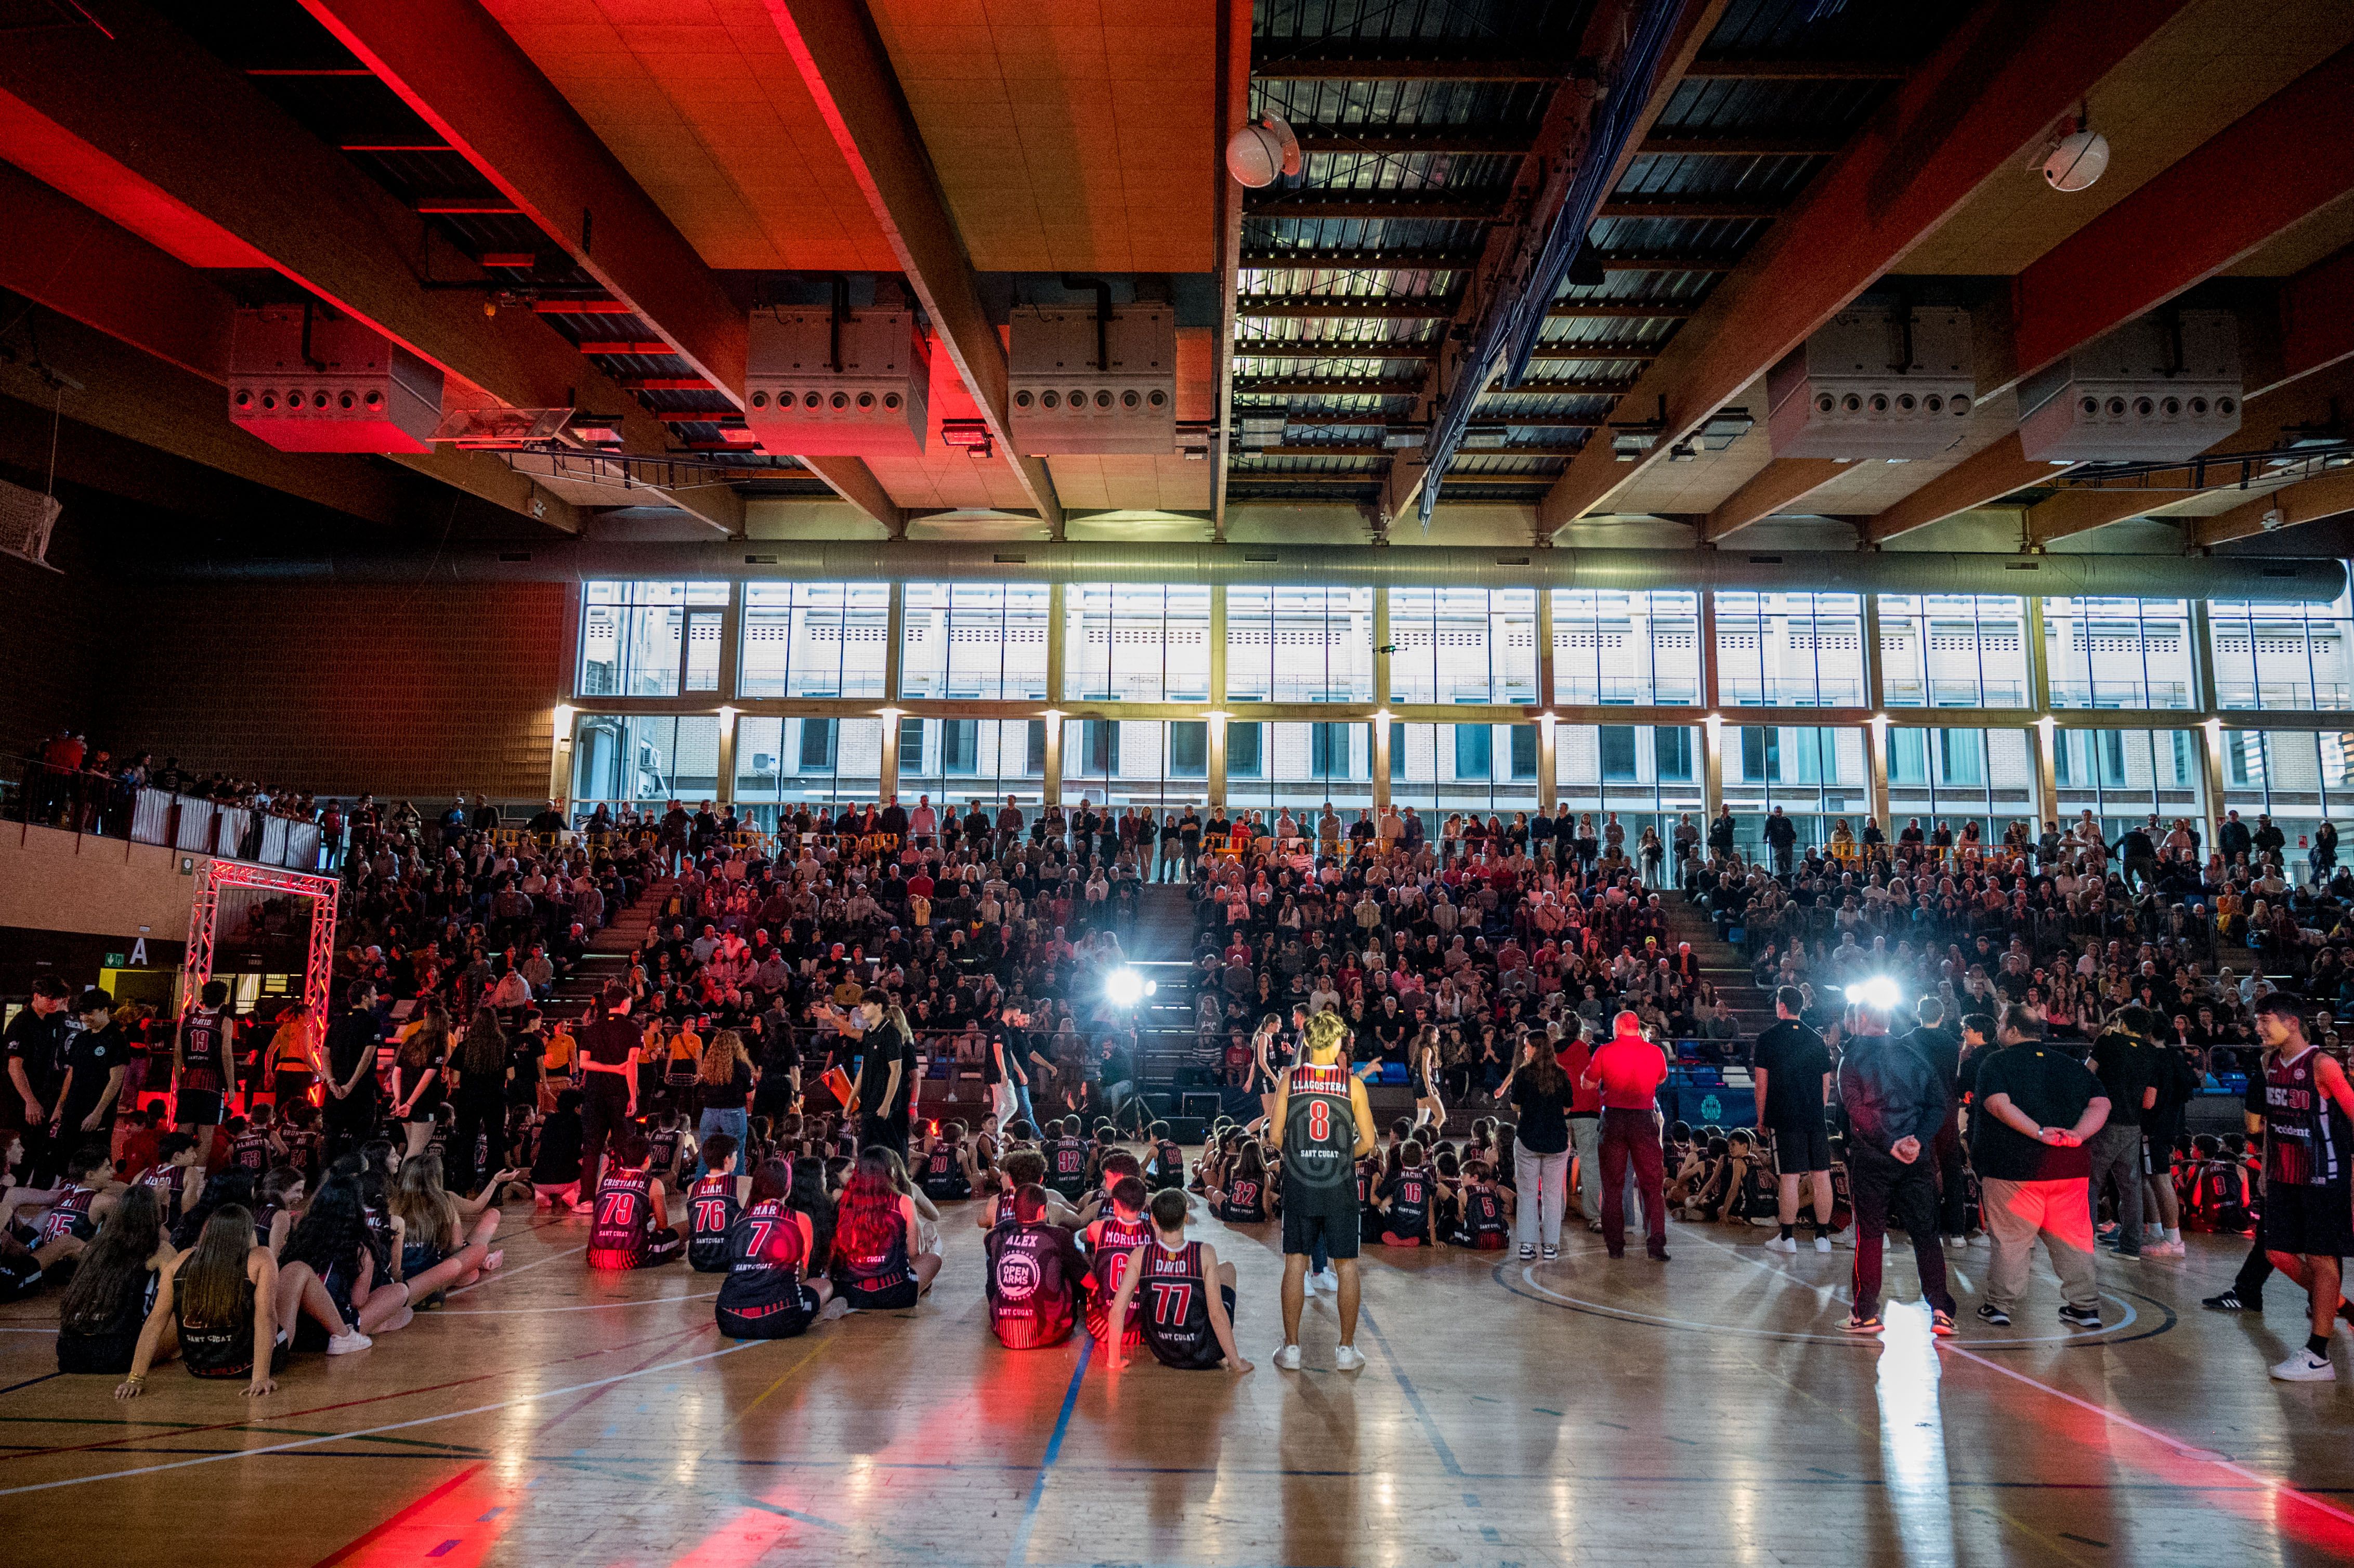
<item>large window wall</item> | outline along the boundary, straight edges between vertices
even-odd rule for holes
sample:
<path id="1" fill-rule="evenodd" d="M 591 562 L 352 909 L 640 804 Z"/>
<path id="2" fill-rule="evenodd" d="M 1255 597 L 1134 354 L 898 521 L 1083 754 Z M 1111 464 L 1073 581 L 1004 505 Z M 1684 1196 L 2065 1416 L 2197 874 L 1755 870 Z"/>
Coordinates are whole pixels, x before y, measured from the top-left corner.
<path id="1" fill-rule="evenodd" d="M 1767 593 L 1727 592 L 1715 595 L 1715 642 L 1721 701 L 1734 706 L 1856 707 L 1865 702 L 1861 598 L 1847 593 Z"/>
<path id="2" fill-rule="evenodd" d="M 584 585 L 573 698 L 557 733 L 571 744 L 552 787 L 582 803 L 726 800 L 763 819 L 793 806 L 868 800 L 892 786 L 907 800 L 1202 803 L 1310 815 L 1328 800 L 1346 814 L 1391 803 L 1444 814 L 1567 809 L 1670 836 L 1677 816 L 1730 804 L 1747 844 L 1777 806 L 1810 844 L 1876 814 L 1893 835 L 1913 818 L 1998 839 L 2009 821 L 2094 815 L 2110 833 L 2146 817 L 2272 816 L 2299 853 L 2318 823 L 2354 801 L 2354 599 L 2311 605 L 1990 596 L 1656 591 L 1129 584 L 631 581 Z"/>
<path id="3" fill-rule="evenodd" d="M 1078 584 L 1066 589 L 1065 697 L 1081 701 L 1206 703 L 1210 694 L 1210 588 L 1197 587 Z"/>
<path id="4" fill-rule="evenodd" d="M 1391 695 L 1394 702 L 1415 704 L 1532 704 L 1539 701 L 1535 589 L 1404 588 L 1390 591 Z"/>
<path id="5" fill-rule="evenodd" d="M 748 697 L 824 698 L 880 698 L 885 694 L 889 608 L 887 584 L 753 583 L 745 587 L 738 694 Z"/>
<path id="6" fill-rule="evenodd" d="M 580 697 L 668 697 L 718 691 L 723 624 L 729 599 L 729 585 L 724 582 L 605 581 L 585 585 L 577 690 Z"/>

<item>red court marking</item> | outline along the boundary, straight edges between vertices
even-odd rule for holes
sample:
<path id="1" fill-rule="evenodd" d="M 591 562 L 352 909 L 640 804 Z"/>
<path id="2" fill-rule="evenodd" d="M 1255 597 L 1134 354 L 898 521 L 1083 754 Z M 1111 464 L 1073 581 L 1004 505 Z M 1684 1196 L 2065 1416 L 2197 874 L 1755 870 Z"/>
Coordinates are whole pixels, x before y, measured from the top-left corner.
<path id="1" fill-rule="evenodd" d="M 2354 1559 L 2354 1512 L 2139 1422 L 2105 1405 L 2087 1400 L 1947 1341 L 1940 1341 L 1938 1349 L 2042 1393 L 2094 1421 L 2061 1417 L 2056 1425 L 2073 1429 L 2062 1434 L 2083 1449 L 2105 1451 L 2113 1457 L 2158 1473 L 2185 1489 L 2209 1492 L 2256 1523 L 2290 1532 L 2309 1542 L 2327 1547 L 2341 1558 Z M 2220 1470 L 2258 1489 L 2255 1492 L 2211 1487 L 2202 1470 Z M 2142 1440 L 2122 1451 L 2108 1437 L 2107 1427 L 2119 1428 Z"/>
<path id="2" fill-rule="evenodd" d="M 463 1386 L 475 1383 L 616 1353 L 644 1344 L 669 1343 L 699 1332 L 708 1324 L 517 1368 L 508 1368 L 454 1380 L 284 1413 L 270 1413 L 265 1419 L 280 1422 Z M 120 1444 L 148 1440 L 154 1433 L 140 1433 L 80 1445 L 32 1449 L 0 1454 L 0 1462 L 37 1457 L 105 1450 Z M 179 1428 L 169 1434 L 175 1437 L 242 1428 L 253 1424 L 251 1419 Z"/>
<path id="3" fill-rule="evenodd" d="M 312 1568 L 334 1568 L 458 1489 L 485 1467 L 479 1462 L 467 1467 L 417 1499 L 347 1544 L 318 1561 Z"/>
<path id="4" fill-rule="evenodd" d="M 523 1506 L 519 1488 L 501 1483 L 478 1462 L 425 1493 L 313 1568 L 355 1562 L 362 1568 L 387 1568 L 431 1555 L 455 1568 L 479 1568 Z M 531 1428 L 532 1436 L 540 1436 L 591 1404 L 620 1383 L 613 1383 L 596 1389 Z M 658 1350 L 630 1371 L 641 1371 L 660 1361 L 667 1351 Z M 689 1335 L 674 1334 L 665 1338 L 674 1340 Z M 495 1517 L 486 1521 L 483 1516 L 495 1510 Z M 704 1324 L 687 1334 L 703 1332 Z"/>

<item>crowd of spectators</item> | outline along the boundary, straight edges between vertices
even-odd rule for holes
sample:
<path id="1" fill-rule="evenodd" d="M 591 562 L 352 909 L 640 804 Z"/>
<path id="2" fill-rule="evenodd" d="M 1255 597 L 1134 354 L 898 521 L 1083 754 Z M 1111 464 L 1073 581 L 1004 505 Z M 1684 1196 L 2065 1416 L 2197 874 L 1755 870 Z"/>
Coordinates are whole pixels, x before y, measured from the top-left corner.
<path id="1" fill-rule="evenodd" d="M 2301 864 L 2290 863 L 2285 833 L 2266 816 L 2250 824 L 2228 811 L 2213 846 L 2202 845 L 2200 821 L 2151 816 L 2110 836 L 2088 810 L 2072 823 L 2012 821 L 1999 840 L 1912 819 L 1892 840 L 1870 819 L 1857 834 L 1840 821 L 1823 847 L 1790 855 L 1780 869 L 1731 853 L 1731 818 L 1712 823 L 1710 855 L 1687 863 L 1685 891 L 1744 951 L 1758 988 L 1803 983 L 1838 992 L 1864 977 L 1887 976 L 1903 995 L 1938 995 L 1952 1017 L 2018 1002 L 2056 1039 L 2091 1041 L 2117 1008 L 2137 1004 L 2156 1016 L 2162 1038 L 2185 1047 L 2211 1078 L 2248 1071 L 2257 1054 L 2253 1009 L 2274 987 L 2304 996 L 2320 1011 L 2320 1044 L 2335 1048 L 2334 1012 L 2354 1008 L 2354 873 L 2338 865 L 2335 826 L 2319 823 Z"/>

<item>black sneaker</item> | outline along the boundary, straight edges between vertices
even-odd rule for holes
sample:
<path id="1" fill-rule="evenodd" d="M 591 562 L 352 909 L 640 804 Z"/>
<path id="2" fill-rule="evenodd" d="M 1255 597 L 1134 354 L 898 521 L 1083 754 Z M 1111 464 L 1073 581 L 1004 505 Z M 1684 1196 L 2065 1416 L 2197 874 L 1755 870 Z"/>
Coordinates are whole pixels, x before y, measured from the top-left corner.
<path id="1" fill-rule="evenodd" d="M 2237 1293 L 2235 1288 L 2230 1288 L 2221 1293 L 2202 1299 L 2201 1305 L 2211 1309 L 2237 1312 L 2261 1309 L 2261 1304 L 2245 1301 Z"/>
<path id="2" fill-rule="evenodd" d="M 1990 1303 L 1983 1303 L 1978 1307 L 1976 1314 L 1980 1320 L 1998 1327 L 2009 1327 L 2011 1322 L 2009 1315 L 2003 1309 Z"/>
<path id="3" fill-rule="evenodd" d="M 1521 1261 L 1534 1261 L 1536 1256 L 1536 1247 L 1531 1244 L 1522 1244 L 1518 1250 L 1518 1255 Z"/>
<path id="4" fill-rule="evenodd" d="M 2073 1328 L 2098 1329 L 2102 1327 L 2102 1320 L 2096 1308 L 2080 1308 L 2064 1305 L 2059 1311 L 2058 1315 L 2061 1320 Z"/>
<path id="5" fill-rule="evenodd" d="M 1866 1335 L 1882 1333 L 1883 1327 L 1882 1319 L 1876 1313 L 1869 1317 L 1860 1317 L 1851 1314 L 1843 1326 L 1850 1334 Z"/>

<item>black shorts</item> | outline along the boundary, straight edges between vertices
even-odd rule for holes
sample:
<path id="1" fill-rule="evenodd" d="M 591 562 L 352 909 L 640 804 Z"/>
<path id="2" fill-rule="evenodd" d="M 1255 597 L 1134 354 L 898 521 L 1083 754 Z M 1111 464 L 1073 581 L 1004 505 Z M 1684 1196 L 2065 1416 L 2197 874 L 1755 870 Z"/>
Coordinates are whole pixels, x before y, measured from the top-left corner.
<path id="1" fill-rule="evenodd" d="M 801 1301 L 798 1310 L 779 1309 L 756 1318 L 746 1318 L 725 1308 L 716 1308 L 716 1322 L 721 1334 L 737 1340 L 769 1340 L 797 1337 L 804 1333 L 821 1308 L 814 1292 L 805 1284 L 800 1287 Z"/>
<path id="2" fill-rule="evenodd" d="M 836 1280 L 837 1293 L 851 1308 L 868 1311 L 910 1309 L 917 1305 L 921 1294 L 917 1280 L 911 1275 L 879 1290 L 862 1290 L 854 1281 Z"/>
<path id="3" fill-rule="evenodd" d="M 182 1089 L 175 1097 L 174 1112 L 176 1124 L 193 1126 L 219 1126 L 222 1121 L 222 1095 L 216 1090 Z"/>
<path id="4" fill-rule="evenodd" d="M 1287 1202 L 1283 1209 L 1283 1252 L 1287 1255 L 1312 1255 L 1317 1239 L 1321 1236 L 1329 1258 L 1354 1258 L 1360 1254 L 1360 1216 L 1353 1202 L 1345 1208 L 1314 1209 Z"/>
<path id="5" fill-rule="evenodd" d="M 2338 1256 L 2354 1255 L 2354 1211 L 2347 1186 L 2297 1186 L 2271 1182 L 2265 1187 L 2260 1232 L 2261 1245 L 2269 1251 L 2293 1255 Z"/>
<path id="6" fill-rule="evenodd" d="M 1827 1127 L 1821 1116 L 1801 1116 L 1776 1118 L 1769 1124 L 1778 1173 L 1783 1176 L 1829 1171 L 1830 1165 Z"/>

